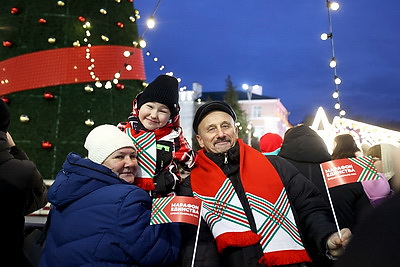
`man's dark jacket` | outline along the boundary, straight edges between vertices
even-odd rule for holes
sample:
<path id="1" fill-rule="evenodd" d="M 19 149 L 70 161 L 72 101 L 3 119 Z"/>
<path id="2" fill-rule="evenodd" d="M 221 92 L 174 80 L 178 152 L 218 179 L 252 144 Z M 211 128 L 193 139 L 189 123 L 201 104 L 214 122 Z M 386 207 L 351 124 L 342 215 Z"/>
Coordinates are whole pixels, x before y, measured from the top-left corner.
<path id="1" fill-rule="evenodd" d="M 0 206 L 1 214 L 0 227 L 2 247 L 0 251 L 0 258 L 2 262 L 8 266 L 24 266 L 24 258 L 22 250 L 24 233 L 24 226 L 25 220 L 24 216 L 45 206 L 47 202 L 46 194 L 47 190 L 42 178 L 34 163 L 28 159 L 27 155 L 16 147 L 9 148 L 6 133 L 0 131 Z"/>
<path id="2" fill-rule="evenodd" d="M 316 254 L 325 255 L 327 238 L 336 231 L 329 208 L 321 196 L 317 188 L 301 174 L 296 168 L 283 158 L 276 156 L 267 156 L 268 159 L 276 169 L 286 189 L 289 200 L 291 204 L 293 213 L 305 246 L 308 251 L 312 251 Z M 195 267 L 216 267 L 220 266 L 239 267 L 253 267 L 262 266 L 256 263 L 262 255 L 261 245 L 257 244 L 249 247 L 227 248 L 220 254 L 217 253 L 215 242 L 210 230 L 204 221 L 202 221 L 197 249 Z M 231 180 L 248 218 L 251 228 L 255 232 L 255 223 L 250 211 L 249 205 L 244 195 L 244 191 L 240 181 L 239 172 L 239 148 L 237 143 L 236 146 L 232 148 L 225 154 L 220 154 L 206 153 L 206 155 L 218 165 Z M 194 243 L 193 231 L 190 227 L 185 225 L 183 231 L 187 236 L 186 244 L 182 249 L 182 254 L 181 261 L 176 266 L 190 266 Z M 191 195 L 190 182 L 190 176 L 184 180 L 181 189 L 180 195 Z M 303 265 L 290 265 L 293 266 L 305 266 Z"/>

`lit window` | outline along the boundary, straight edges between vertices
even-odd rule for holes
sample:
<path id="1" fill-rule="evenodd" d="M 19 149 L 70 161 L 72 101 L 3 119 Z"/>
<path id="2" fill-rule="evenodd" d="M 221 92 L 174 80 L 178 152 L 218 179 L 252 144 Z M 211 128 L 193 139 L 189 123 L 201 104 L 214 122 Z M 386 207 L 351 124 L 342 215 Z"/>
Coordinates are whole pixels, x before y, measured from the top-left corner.
<path id="1" fill-rule="evenodd" d="M 261 117 L 261 106 L 253 106 L 252 109 L 252 117 Z"/>

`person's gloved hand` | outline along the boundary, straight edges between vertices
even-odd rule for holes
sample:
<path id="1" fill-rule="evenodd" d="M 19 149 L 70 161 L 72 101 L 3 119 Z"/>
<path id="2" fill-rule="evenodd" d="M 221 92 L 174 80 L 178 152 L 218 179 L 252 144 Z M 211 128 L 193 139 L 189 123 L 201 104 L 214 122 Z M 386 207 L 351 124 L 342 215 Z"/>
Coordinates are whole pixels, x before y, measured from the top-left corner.
<path id="1" fill-rule="evenodd" d="M 179 179 L 175 174 L 172 174 L 168 169 L 162 171 L 154 177 L 155 190 L 157 195 L 166 196 L 166 195 L 174 190 Z"/>

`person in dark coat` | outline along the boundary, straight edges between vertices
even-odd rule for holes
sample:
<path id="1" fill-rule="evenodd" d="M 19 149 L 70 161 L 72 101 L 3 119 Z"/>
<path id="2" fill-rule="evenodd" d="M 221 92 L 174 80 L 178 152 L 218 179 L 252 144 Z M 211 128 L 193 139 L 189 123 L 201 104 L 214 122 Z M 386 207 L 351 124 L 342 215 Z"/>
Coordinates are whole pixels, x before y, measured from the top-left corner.
<path id="1" fill-rule="evenodd" d="M 50 214 L 50 224 L 43 253 L 40 262 L 40 266 L 165 266 L 175 261 L 179 251 L 180 241 L 179 227 L 177 223 L 150 225 L 151 199 L 147 192 L 133 184 L 137 168 L 137 152 L 131 139 L 114 125 L 102 125 L 93 129 L 86 138 L 85 147 L 88 151 L 88 158 L 83 158 L 74 152 L 69 154 L 48 193 L 48 199 L 53 205 Z"/>
<path id="2" fill-rule="evenodd" d="M 400 234 L 400 216 L 399 212 L 400 208 L 400 193 L 395 193 L 393 197 L 384 201 L 380 206 L 369 212 L 355 228 L 353 239 L 350 241 L 345 253 L 336 263 L 334 267 L 352 267 L 356 266 L 369 267 L 395 267 L 399 266 L 400 260 L 399 246 Z"/>
<path id="3" fill-rule="evenodd" d="M 296 167 L 300 173 L 310 180 L 319 190 L 328 206 L 329 204 L 329 200 L 323 176 L 321 171 L 320 164 L 321 163 L 331 160 L 331 156 L 324 141 L 316 132 L 306 125 L 298 125 L 287 130 L 285 134 L 281 149 L 278 155 L 286 159 Z M 333 261 L 312 251 L 310 252 L 314 265 L 324 267 L 333 265 Z"/>
<path id="4" fill-rule="evenodd" d="M 4 266 L 25 266 L 27 263 L 22 249 L 23 247 L 25 216 L 45 206 L 47 203 L 46 195 L 47 189 L 42 177 L 36 166 L 28 157 L 25 152 L 17 147 L 8 131 L 8 127 L 10 122 L 10 112 L 5 102 L 0 99 L 0 199 L 0 209 L 2 213 L 2 218 L 0 221 L 0 225 L 2 248 L 0 251 L 0 259 Z"/>
<path id="5" fill-rule="evenodd" d="M 329 203 L 326 188 L 320 166 L 321 163 L 331 160 L 331 156 L 324 141 L 316 132 L 306 125 L 298 125 L 287 130 L 285 134 L 281 149 L 278 155 L 284 158 L 294 165 L 300 172 L 303 175 L 311 181 L 320 191 L 327 203 Z"/>
<path id="6" fill-rule="evenodd" d="M 304 246 L 308 245 L 307 249 L 314 249 L 326 256 L 340 256 L 351 236 L 350 229 L 341 229 L 342 238 L 339 237 L 328 207 L 323 200 L 318 190 L 287 161 L 277 156 L 265 156 L 239 139 L 235 124 L 236 116 L 232 108 L 224 102 L 212 101 L 201 106 L 195 114 L 193 125 L 197 140 L 201 148 L 196 159 L 196 166 L 184 181 L 188 187 L 182 194 L 190 194 L 193 190 L 193 195 L 203 201 L 202 220 L 195 266 L 239 266 L 243 267 L 268 266 L 306 266 L 311 260 Z M 188 266 L 193 252 L 192 246 L 195 242 L 189 241 L 183 251 L 183 266 Z"/>
<path id="7" fill-rule="evenodd" d="M 279 156 L 288 160 L 306 177 L 320 190 L 327 204 L 329 204 L 329 199 L 323 176 L 319 164 L 331 160 L 331 156 L 323 139 L 313 130 L 309 126 L 303 125 L 298 125 L 288 130 L 285 134 L 283 144 Z M 362 216 L 362 212 L 365 207 L 372 208 L 368 198 L 364 191 L 361 183 L 351 183 L 334 187 L 329 189 L 330 194 L 337 217 L 338 223 L 340 228 L 348 228 L 352 230 L 356 224 L 360 216 Z"/>

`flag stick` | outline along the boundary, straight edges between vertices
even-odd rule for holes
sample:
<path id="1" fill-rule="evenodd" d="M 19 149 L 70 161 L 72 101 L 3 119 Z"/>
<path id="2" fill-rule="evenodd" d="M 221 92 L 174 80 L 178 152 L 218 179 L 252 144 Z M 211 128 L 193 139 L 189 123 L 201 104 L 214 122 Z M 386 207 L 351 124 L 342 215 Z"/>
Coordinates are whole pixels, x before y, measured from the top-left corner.
<path id="1" fill-rule="evenodd" d="M 328 186 L 325 178 L 324 171 L 321 166 L 321 171 L 323 175 L 324 181 L 326 188 L 328 197 L 333 214 L 335 223 L 338 231 L 338 236 L 339 234 L 340 239 L 342 239 L 341 231 L 340 230 L 337 219 L 335 211 L 330 194 Z"/>
<path id="2" fill-rule="evenodd" d="M 198 223 L 196 237 L 194 247 L 194 251 L 193 251 L 191 267 L 194 267 L 195 258 L 197 247 L 198 239 L 199 235 L 199 231 L 201 222 L 202 215 L 201 217 L 202 211 L 202 206 L 203 206 L 202 202 L 201 202 L 199 214 L 199 221 Z"/>

